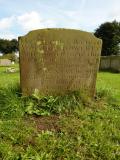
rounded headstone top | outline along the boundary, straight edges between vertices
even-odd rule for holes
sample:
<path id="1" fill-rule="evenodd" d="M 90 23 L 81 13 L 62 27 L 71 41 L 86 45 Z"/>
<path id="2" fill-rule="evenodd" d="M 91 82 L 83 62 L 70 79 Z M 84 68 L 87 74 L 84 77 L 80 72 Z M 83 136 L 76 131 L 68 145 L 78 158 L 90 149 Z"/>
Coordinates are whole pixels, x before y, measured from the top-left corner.
<path id="1" fill-rule="evenodd" d="M 33 30 L 29 32 L 24 36 L 20 37 L 21 38 L 27 37 L 31 38 L 35 36 L 35 37 L 39 35 L 42 36 L 46 36 L 46 34 L 49 38 L 49 35 L 53 35 L 55 37 L 59 36 L 60 37 L 64 37 L 68 38 L 73 36 L 73 38 L 76 37 L 81 38 L 79 39 L 83 38 L 83 40 L 90 40 L 94 41 L 94 40 L 96 41 L 97 39 L 100 43 L 100 39 L 99 39 L 92 33 L 80 30 L 74 29 L 57 28 L 56 28 L 44 28 L 46 29 L 41 29 Z"/>

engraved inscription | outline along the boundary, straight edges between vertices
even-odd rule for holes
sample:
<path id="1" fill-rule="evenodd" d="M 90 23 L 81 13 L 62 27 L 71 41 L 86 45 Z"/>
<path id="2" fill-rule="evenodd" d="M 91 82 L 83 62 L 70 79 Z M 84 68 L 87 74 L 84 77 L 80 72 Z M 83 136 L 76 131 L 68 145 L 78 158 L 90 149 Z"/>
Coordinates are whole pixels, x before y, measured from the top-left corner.
<path id="1" fill-rule="evenodd" d="M 33 93 L 36 88 L 43 94 L 49 94 L 64 93 L 69 90 L 83 90 L 88 92 L 93 97 L 95 90 L 96 76 L 99 64 L 102 41 L 93 35 L 89 33 L 77 30 L 65 29 L 50 29 L 46 32 L 45 28 L 40 30 L 33 31 L 24 36 L 19 39 L 20 61 L 20 66 L 21 70 L 20 74 L 21 80 L 21 86 L 23 94 L 28 94 L 28 95 Z"/>

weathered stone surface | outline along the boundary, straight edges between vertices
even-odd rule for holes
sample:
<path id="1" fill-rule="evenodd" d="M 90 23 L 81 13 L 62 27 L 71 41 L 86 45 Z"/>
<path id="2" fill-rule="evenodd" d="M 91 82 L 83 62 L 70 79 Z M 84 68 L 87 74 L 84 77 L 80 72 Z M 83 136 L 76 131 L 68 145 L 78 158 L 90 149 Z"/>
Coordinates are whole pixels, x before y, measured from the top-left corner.
<path id="1" fill-rule="evenodd" d="M 110 55 L 112 56 L 103 56 L 101 57 L 100 66 L 100 70 L 110 70 L 115 72 L 119 72 L 120 74 L 120 56 L 118 55 L 119 56 L 115 55 Z"/>
<path id="2" fill-rule="evenodd" d="M 12 60 L 6 59 L 0 59 L 0 66 L 10 66 L 12 64 L 11 61 Z"/>
<path id="3" fill-rule="evenodd" d="M 43 94 L 60 94 L 64 93 L 69 90 L 73 91 L 74 90 L 80 90 L 87 91 L 92 96 L 94 95 L 95 89 L 97 71 L 99 67 L 99 62 L 100 58 L 102 41 L 94 36 L 93 34 L 77 30 L 67 29 L 42 29 L 38 30 L 32 31 L 25 36 L 19 38 L 20 62 L 20 71 L 21 69 L 20 76 L 21 86 L 23 94 L 29 95 L 33 93 L 36 88 Z"/>
<path id="4" fill-rule="evenodd" d="M 6 68 L 6 73 L 14 73 L 20 71 L 18 70 L 17 69 L 13 67 L 8 67 L 10 68 Z"/>

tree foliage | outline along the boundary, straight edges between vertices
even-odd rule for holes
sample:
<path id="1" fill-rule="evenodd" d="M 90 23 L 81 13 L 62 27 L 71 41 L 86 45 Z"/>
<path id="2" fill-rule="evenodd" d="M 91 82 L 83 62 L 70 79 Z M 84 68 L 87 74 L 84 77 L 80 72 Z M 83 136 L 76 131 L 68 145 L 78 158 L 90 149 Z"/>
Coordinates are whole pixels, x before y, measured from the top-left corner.
<path id="1" fill-rule="evenodd" d="M 120 53 L 120 22 L 114 21 L 112 22 L 107 22 L 100 25 L 98 29 L 96 29 L 95 34 L 95 36 L 102 39 L 103 40 L 102 53 L 103 56 L 116 55 Z"/>
<path id="2" fill-rule="evenodd" d="M 12 53 L 13 52 L 18 51 L 18 41 L 16 39 L 8 40 L 4 39 L 0 39 L 0 52 L 2 52 L 4 54 Z"/>

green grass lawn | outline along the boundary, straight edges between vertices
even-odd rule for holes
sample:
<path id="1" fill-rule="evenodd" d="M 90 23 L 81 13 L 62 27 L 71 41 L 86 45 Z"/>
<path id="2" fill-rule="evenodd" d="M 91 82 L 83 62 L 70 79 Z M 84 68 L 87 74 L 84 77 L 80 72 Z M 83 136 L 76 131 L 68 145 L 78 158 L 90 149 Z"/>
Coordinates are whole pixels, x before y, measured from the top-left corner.
<path id="1" fill-rule="evenodd" d="M 7 87 L 9 85 L 14 85 L 15 83 L 19 83 L 19 78 L 20 80 L 19 76 L 19 72 L 15 73 L 6 73 L 6 69 L 10 67 L 0 67 L 0 87 Z M 19 69 L 19 65 L 17 64 L 9 66 L 11 67 L 15 67 L 13 68 Z"/>
<path id="2" fill-rule="evenodd" d="M 103 88 L 101 89 L 107 89 L 111 91 L 113 95 L 114 94 L 116 98 L 117 99 L 120 101 L 120 74 L 116 73 L 104 72 L 99 72 L 97 78 L 97 89 Z"/>
<path id="3" fill-rule="evenodd" d="M 96 100 L 91 100 L 87 97 L 83 95 L 78 95 L 78 93 L 74 93 L 67 95 L 63 97 L 39 97 L 36 92 L 32 97 L 21 97 L 18 88 L 8 88 L 19 82 L 19 73 L 5 73 L 6 67 L 0 67 L 0 88 L 2 88 L 0 91 L 0 160 L 69 160 L 120 160 L 120 102 L 119 104 L 120 96 L 120 74 L 111 73 L 107 72 L 102 72 L 98 73 L 97 84 L 97 96 Z M 18 65 L 14 66 L 18 68 Z"/>

